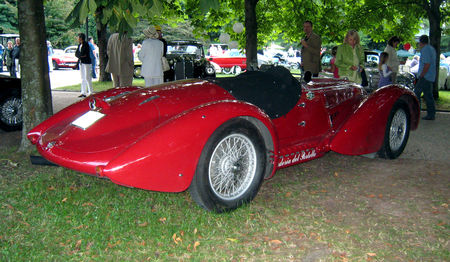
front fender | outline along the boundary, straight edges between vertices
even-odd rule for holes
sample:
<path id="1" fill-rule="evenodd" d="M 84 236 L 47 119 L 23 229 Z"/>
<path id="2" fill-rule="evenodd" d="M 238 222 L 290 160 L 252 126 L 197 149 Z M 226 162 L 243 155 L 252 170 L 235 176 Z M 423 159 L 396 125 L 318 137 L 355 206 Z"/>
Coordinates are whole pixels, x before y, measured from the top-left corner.
<path id="1" fill-rule="evenodd" d="M 417 129 L 420 111 L 418 101 L 413 92 L 400 86 L 395 85 L 391 85 L 379 89 L 366 99 L 361 104 L 352 116 L 348 120 L 338 132 L 331 142 L 331 150 L 342 154 L 353 155 L 360 155 L 372 153 L 379 151 L 383 144 L 386 126 L 391 109 L 396 101 L 402 101 L 408 105 L 411 120 L 410 125 L 412 130 Z"/>
<path id="2" fill-rule="evenodd" d="M 209 104 L 193 109 L 166 121 L 130 146 L 111 161 L 105 166 L 97 168 L 100 176 L 106 176 L 116 183 L 148 190 L 170 192 L 181 192 L 188 188 L 195 173 L 196 167 L 203 148 L 209 138 L 218 127 L 230 119 L 238 117 L 249 117 L 256 120 L 266 126 L 273 139 L 275 135 L 272 123 L 267 115 L 255 106 L 244 102 L 228 101 L 222 101 Z"/>

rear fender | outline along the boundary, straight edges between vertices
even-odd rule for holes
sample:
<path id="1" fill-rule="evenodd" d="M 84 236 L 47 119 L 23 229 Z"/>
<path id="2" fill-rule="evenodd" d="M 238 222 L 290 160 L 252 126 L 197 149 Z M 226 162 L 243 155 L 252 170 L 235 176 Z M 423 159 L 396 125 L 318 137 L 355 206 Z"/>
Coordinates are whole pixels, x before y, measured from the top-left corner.
<path id="1" fill-rule="evenodd" d="M 137 87 L 127 87 L 125 88 L 120 88 L 110 89 L 96 94 L 88 97 L 61 110 L 38 125 L 28 132 L 27 136 L 32 144 L 36 144 L 41 135 L 45 133 L 45 131 L 56 124 L 64 124 L 66 119 L 73 119 L 73 116 L 81 114 L 86 112 L 89 108 L 89 101 L 95 97 L 101 99 L 108 98 L 106 97 L 116 96 L 124 92 L 129 91 L 133 91 L 139 88 Z"/>
<path id="2" fill-rule="evenodd" d="M 218 127 L 229 120 L 238 117 L 248 120 L 259 130 L 266 144 L 266 148 L 274 150 L 273 141 L 275 134 L 271 120 L 265 113 L 253 105 L 241 102 L 221 101 L 199 107 L 172 118 L 162 124 L 128 147 L 105 166 L 97 168 L 99 175 L 108 177 L 115 183 L 154 191 L 179 192 L 186 190 L 189 186 L 195 173 L 196 167 L 203 148 L 209 138 Z"/>
<path id="3" fill-rule="evenodd" d="M 396 85 L 391 85 L 386 87 L 379 89 L 366 99 L 361 104 L 355 112 L 338 132 L 331 142 L 331 150 L 342 154 L 353 155 L 360 155 L 372 153 L 379 151 L 383 143 L 386 125 L 388 120 L 389 114 L 393 106 L 396 101 L 402 101 L 408 106 L 411 119 L 410 125 L 412 130 L 416 129 L 418 125 L 418 121 L 420 112 L 418 100 L 412 91 Z"/>

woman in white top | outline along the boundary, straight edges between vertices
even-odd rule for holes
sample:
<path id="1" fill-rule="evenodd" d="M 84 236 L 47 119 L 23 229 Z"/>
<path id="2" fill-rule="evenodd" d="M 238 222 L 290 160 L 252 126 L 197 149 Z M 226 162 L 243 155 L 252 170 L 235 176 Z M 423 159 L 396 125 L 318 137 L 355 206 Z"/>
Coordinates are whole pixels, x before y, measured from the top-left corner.
<path id="1" fill-rule="evenodd" d="M 149 87 L 163 83 L 163 73 L 162 64 L 161 60 L 163 55 L 163 42 L 158 39 L 158 34 L 154 26 L 151 26 L 143 30 L 144 35 L 149 38 L 145 40 L 144 39 L 141 49 L 138 54 L 139 59 L 142 63 L 141 74 L 145 80 L 145 86 Z"/>
<path id="2" fill-rule="evenodd" d="M 400 38 L 396 36 L 392 36 L 388 41 L 388 43 L 384 51 L 384 52 L 388 53 L 389 57 L 387 62 L 387 66 L 392 70 L 392 76 L 391 74 L 392 83 L 396 83 L 396 75 L 397 75 L 400 63 L 398 59 L 396 48 L 400 42 Z"/>

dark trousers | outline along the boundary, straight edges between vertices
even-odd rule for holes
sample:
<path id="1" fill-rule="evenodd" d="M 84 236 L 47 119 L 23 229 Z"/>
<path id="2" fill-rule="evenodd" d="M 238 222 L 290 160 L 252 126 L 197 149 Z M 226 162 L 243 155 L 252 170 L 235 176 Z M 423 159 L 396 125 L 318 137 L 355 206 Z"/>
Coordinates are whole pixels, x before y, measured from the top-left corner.
<path id="1" fill-rule="evenodd" d="M 16 78 L 17 78 L 16 66 L 14 62 L 11 66 L 10 73 L 11 77 Z"/>
<path id="2" fill-rule="evenodd" d="M 97 77 L 96 74 L 96 61 L 95 57 L 93 60 L 91 57 L 92 67 L 92 78 L 96 78 Z"/>
<path id="3" fill-rule="evenodd" d="M 420 103 L 421 99 L 421 94 L 423 93 L 427 108 L 427 116 L 431 117 L 435 117 L 436 110 L 435 107 L 435 102 L 433 96 L 433 82 L 427 80 L 423 77 L 417 81 L 414 91 L 415 94 L 419 100 Z"/>

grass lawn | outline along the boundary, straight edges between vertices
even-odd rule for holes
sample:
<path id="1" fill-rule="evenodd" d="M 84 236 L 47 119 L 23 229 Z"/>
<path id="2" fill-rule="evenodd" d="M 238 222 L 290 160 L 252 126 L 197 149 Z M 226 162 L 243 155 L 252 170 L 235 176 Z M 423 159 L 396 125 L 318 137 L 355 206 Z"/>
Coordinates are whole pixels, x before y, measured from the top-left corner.
<path id="1" fill-rule="evenodd" d="M 443 172 L 448 165 L 437 164 L 429 165 L 425 161 L 372 159 L 331 153 L 322 158 L 280 171 L 270 180 L 264 182 L 258 195 L 252 203 L 227 214 L 210 213 L 198 207 L 187 192 L 177 193 L 164 193 L 147 191 L 119 186 L 109 181 L 89 176 L 60 167 L 32 166 L 25 155 L 17 152 L 15 148 L 0 149 L 0 218 L 0 261 L 245 261 L 386 261 L 449 261 L 448 237 L 449 233 L 448 188 L 449 176 Z"/>

